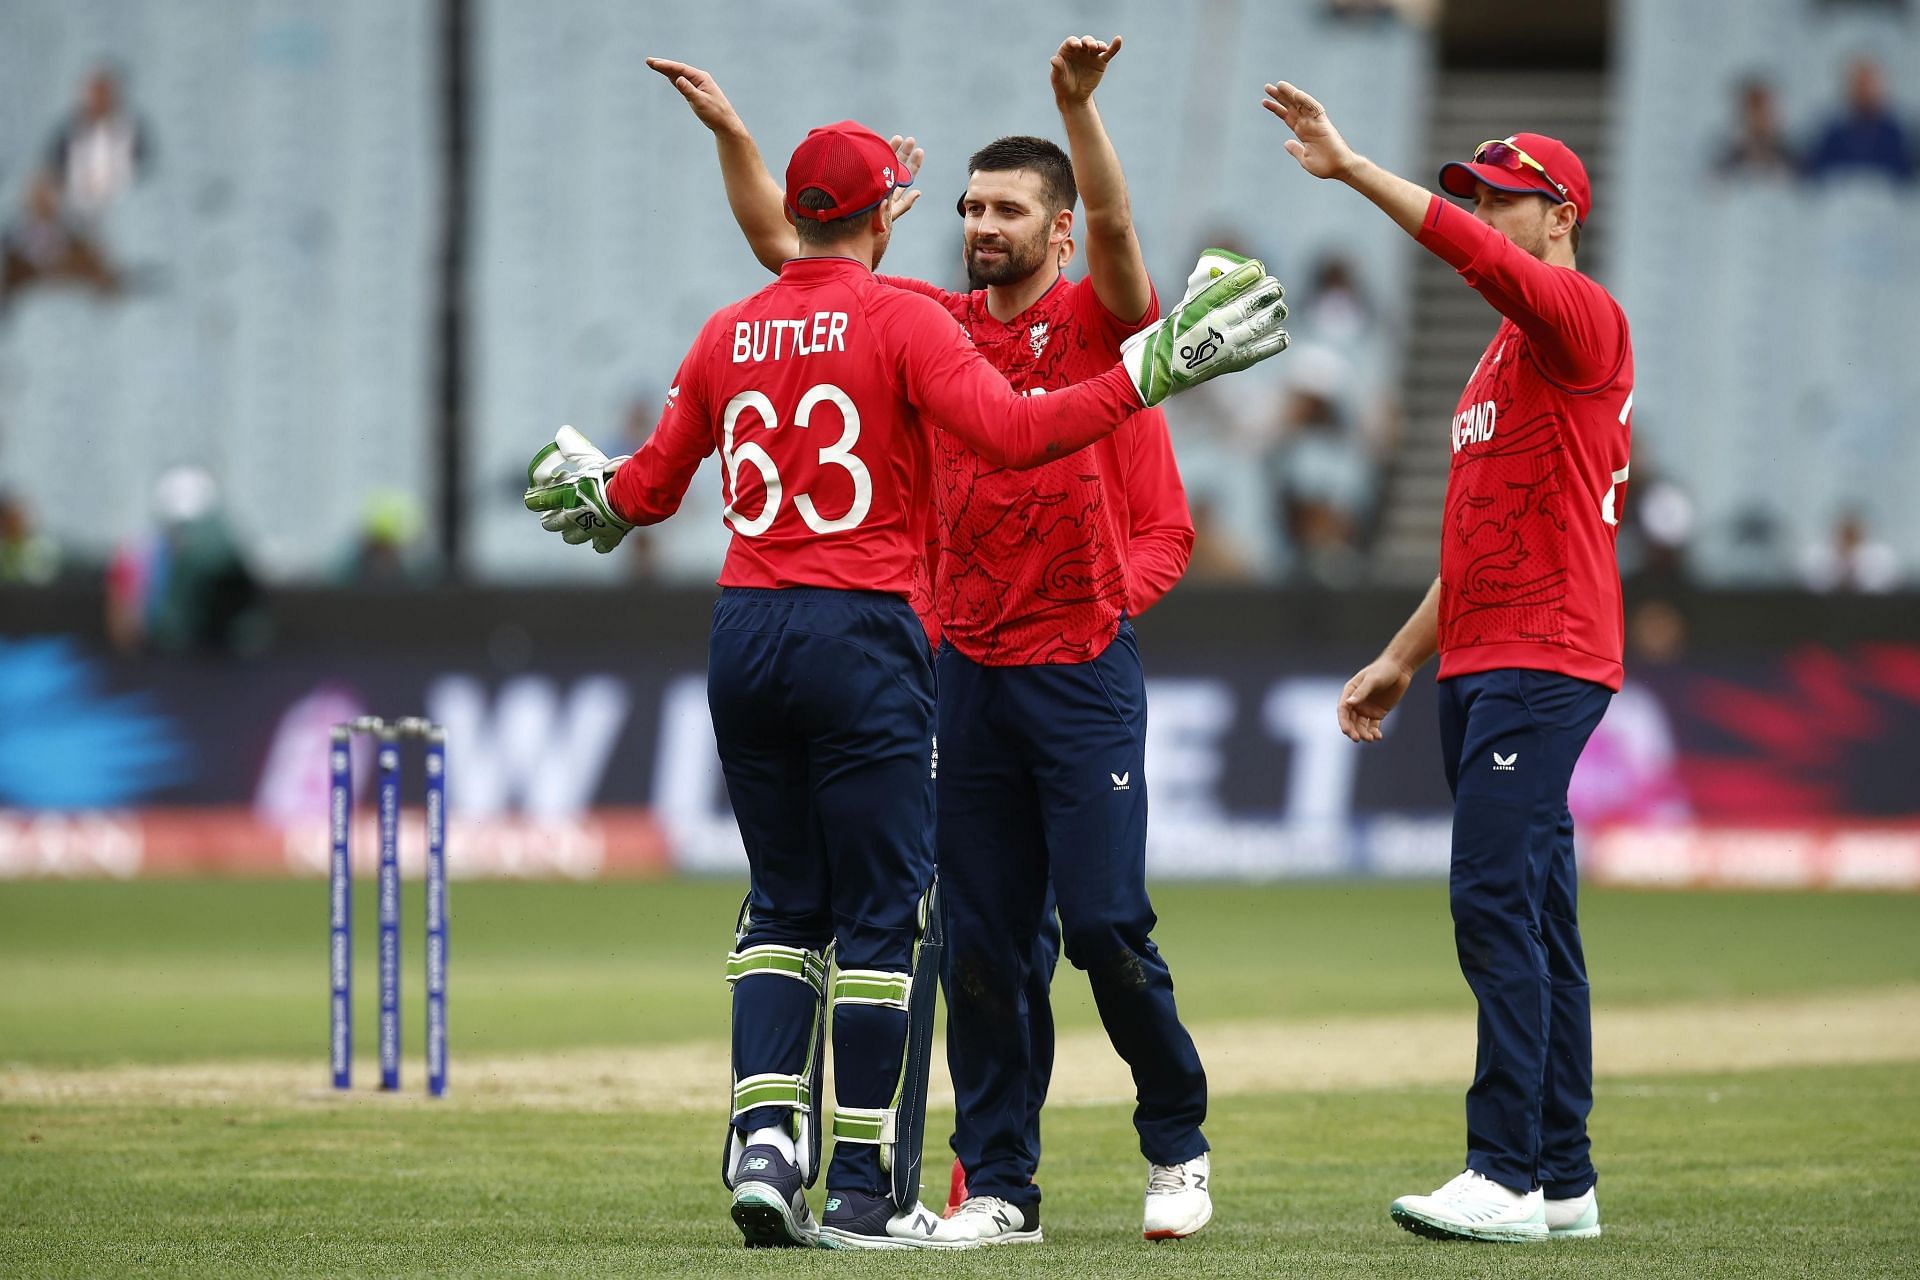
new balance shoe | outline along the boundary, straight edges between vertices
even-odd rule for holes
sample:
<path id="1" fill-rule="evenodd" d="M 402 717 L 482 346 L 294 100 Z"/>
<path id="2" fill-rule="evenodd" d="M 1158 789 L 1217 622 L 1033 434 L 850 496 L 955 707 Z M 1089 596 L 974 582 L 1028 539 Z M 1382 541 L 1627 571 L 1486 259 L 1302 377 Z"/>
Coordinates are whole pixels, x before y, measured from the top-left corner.
<path id="1" fill-rule="evenodd" d="M 945 1222 L 944 1229 L 951 1237 L 967 1239 L 985 1245 L 1041 1243 L 1043 1239 L 1037 1205 L 1018 1206 L 998 1197 L 985 1195 L 967 1197 Z"/>
<path id="2" fill-rule="evenodd" d="M 1556 1240 L 1598 1237 L 1601 1233 L 1595 1190 L 1591 1187 L 1580 1196 L 1563 1199 L 1544 1199 L 1544 1213 L 1549 1237 Z"/>
<path id="3" fill-rule="evenodd" d="M 1390 1210 L 1393 1219 L 1408 1231 L 1431 1239 L 1510 1243 L 1543 1241 L 1549 1237 L 1543 1193 L 1538 1188 L 1526 1193 L 1515 1192 L 1469 1169 L 1428 1195 L 1408 1195 L 1394 1201 Z"/>
<path id="4" fill-rule="evenodd" d="M 1145 1198 L 1143 1237 L 1149 1240 L 1180 1239 L 1196 1233 L 1210 1221 L 1212 1209 L 1209 1187 L 1210 1165 L 1209 1154 L 1203 1153 L 1189 1161 L 1173 1165 L 1151 1164 Z"/>
<path id="5" fill-rule="evenodd" d="M 731 1218 L 742 1231 L 747 1248 L 782 1247 L 813 1247 L 817 1237 L 817 1227 L 805 1198 L 803 1177 L 798 1167 L 773 1146 L 757 1145 L 745 1148 L 735 1171 Z"/>
<path id="6" fill-rule="evenodd" d="M 905 1211 L 896 1211 L 891 1198 L 854 1191 L 830 1191 L 819 1231 L 819 1245 L 834 1249 L 898 1250 L 971 1248 L 979 1242 L 944 1230 L 950 1224 L 920 1203 Z"/>

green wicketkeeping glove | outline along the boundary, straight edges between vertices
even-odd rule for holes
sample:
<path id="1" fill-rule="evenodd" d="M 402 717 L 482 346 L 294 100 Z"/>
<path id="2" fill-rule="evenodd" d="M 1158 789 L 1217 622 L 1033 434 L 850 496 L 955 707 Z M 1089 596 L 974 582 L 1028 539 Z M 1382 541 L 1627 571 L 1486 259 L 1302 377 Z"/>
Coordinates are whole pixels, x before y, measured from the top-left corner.
<path id="1" fill-rule="evenodd" d="M 528 510 L 540 513 L 542 527 L 561 534 L 568 544 L 591 542 L 597 553 L 609 553 L 633 526 L 616 515 L 606 493 L 606 485 L 627 456 L 610 459 L 572 426 L 562 426 L 556 433 L 554 441 L 543 446 L 530 462 L 524 503 Z"/>
<path id="2" fill-rule="evenodd" d="M 1282 284 L 1266 273 L 1262 262 L 1216 248 L 1204 250 L 1179 305 L 1169 314 L 1122 344 L 1122 359 L 1145 406 L 1155 406 L 1177 392 L 1229 372 L 1244 369 L 1284 350 L 1291 339 L 1282 325 L 1288 314 Z"/>

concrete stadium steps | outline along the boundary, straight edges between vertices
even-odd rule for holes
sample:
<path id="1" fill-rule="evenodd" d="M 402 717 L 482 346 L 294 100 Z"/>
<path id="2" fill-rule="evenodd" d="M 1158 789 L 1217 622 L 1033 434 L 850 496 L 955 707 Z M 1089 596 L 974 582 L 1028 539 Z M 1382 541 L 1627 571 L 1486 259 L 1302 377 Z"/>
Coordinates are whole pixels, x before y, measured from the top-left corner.
<path id="1" fill-rule="evenodd" d="M 1464 382 L 1498 324 L 1498 316 L 1438 258 L 1422 252 L 1414 265 L 1403 394 L 1408 428 L 1391 462 L 1374 559 L 1376 581 L 1414 585 L 1435 575 L 1449 461 L 1447 428 Z M 1436 77 L 1424 163 L 1412 179 L 1432 187 L 1441 164 L 1466 157 L 1479 142 L 1523 129 L 1562 138 L 1581 155 L 1602 209 L 1609 193 L 1608 83 L 1604 73 L 1581 71 L 1531 72 L 1443 71 Z M 1604 218 L 1583 231 L 1581 266 L 1597 276 L 1607 260 Z"/>

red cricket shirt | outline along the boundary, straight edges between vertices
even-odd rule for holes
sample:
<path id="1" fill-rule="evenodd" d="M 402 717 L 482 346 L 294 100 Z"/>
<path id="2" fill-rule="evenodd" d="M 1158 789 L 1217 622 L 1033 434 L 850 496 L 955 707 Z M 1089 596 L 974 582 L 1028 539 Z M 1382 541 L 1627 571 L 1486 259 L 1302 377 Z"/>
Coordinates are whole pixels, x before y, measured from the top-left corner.
<path id="1" fill-rule="evenodd" d="M 1545 264 L 1459 207 L 1434 197 L 1418 241 L 1450 264 L 1505 317 L 1463 390 L 1451 428 L 1452 458 L 1441 547 L 1440 679 L 1507 667 L 1548 670 L 1619 689 L 1622 681 L 1623 613 L 1615 541 L 1628 472 L 1633 365 L 1628 324 L 1619 306 L 1601 285 L 1576 270 Z"/>
<path id="2" fill-rule="evenodd" d="M 722 453 L 724 518 L 734 532 L 719 580 L 721 586 L 865 589 L 899 594 L 926 619 L 931 613 L 926 551 L 933 422 L 967 441 L 997 468 L 1027 465 L 1079 451 L 1140 409 L 1139 397 L 1124 369 L 1114 366 L 1063 395 L 1023 398 L 983 359 L 949 315 L 931 301 L 881 283 L 865 265 L 845 257 L 788 260 L 775 283 L 711 316 L 681 364 L 654 434 L 612 477 L 607 493 L 616 513 L 636 525 L 656 523 L 676 511 L 700 462 L 717 448 Z"/>
<path id="3" fill-rule="evenodd" d="M 1143 412 L 1089 450 L 1029 471 L 1013 473 L 951 433 L 935 439 L 940 551 L 935 603 L 944 637 L 971 660 L 997 666 L 1088 662 L 1114 639 L 1122 614 L 1139 615 L 1162 597 L 1184 574 L 1195 535 L 1164 417 L 1157 409 Z M 991 317 L 985 290 L 957 293 L 921 281 L 888 276 L 883 281 L 937 300 L 960 322 L 982 355 L 1022 393 L 1045 398 L 1097 374 L 1118 359 L 1121 341 L 1159 317 L 1158 298 L 1131 324 L 1106 309 L 1089 280 L 1060 280 L 1029 308 L 1006 323 Z"/>

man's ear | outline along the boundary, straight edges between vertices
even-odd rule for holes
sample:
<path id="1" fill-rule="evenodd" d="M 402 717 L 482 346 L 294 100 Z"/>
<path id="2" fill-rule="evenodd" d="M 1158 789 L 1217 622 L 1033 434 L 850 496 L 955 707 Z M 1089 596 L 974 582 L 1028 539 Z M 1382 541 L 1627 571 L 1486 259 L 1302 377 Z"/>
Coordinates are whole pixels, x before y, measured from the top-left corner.
<path id="1" fill-rule="evenodd" d="M 787 207 L 783 200 L 782 205 L 783 215 L 788 224 L 797 227 L 797 220 L 792 210 Z"/>
<path id="2" fill-rule="evenodd" d="M 1075 255 L 1075 242 L 1070 235 L 1058 245 L 1058 267 L 1064 271 Z"/>
<path id="3" fill-rule="evenodd" d="M 1573 202 L 1567 201 L 1553 206 L 1549 212 L 1549 235 L 1555 238 L 1562 238 L 1570 235 L 1577 222 L 1577 208 Z"/>
<path id="4" fill-rule="evenodd" d="M 1056 246 L 1071 241 L 1073 229 L 1074 215 L 1072 209 L 1062 209 L 1054 215 L 1049 235 L 1049 243 Z"/>

